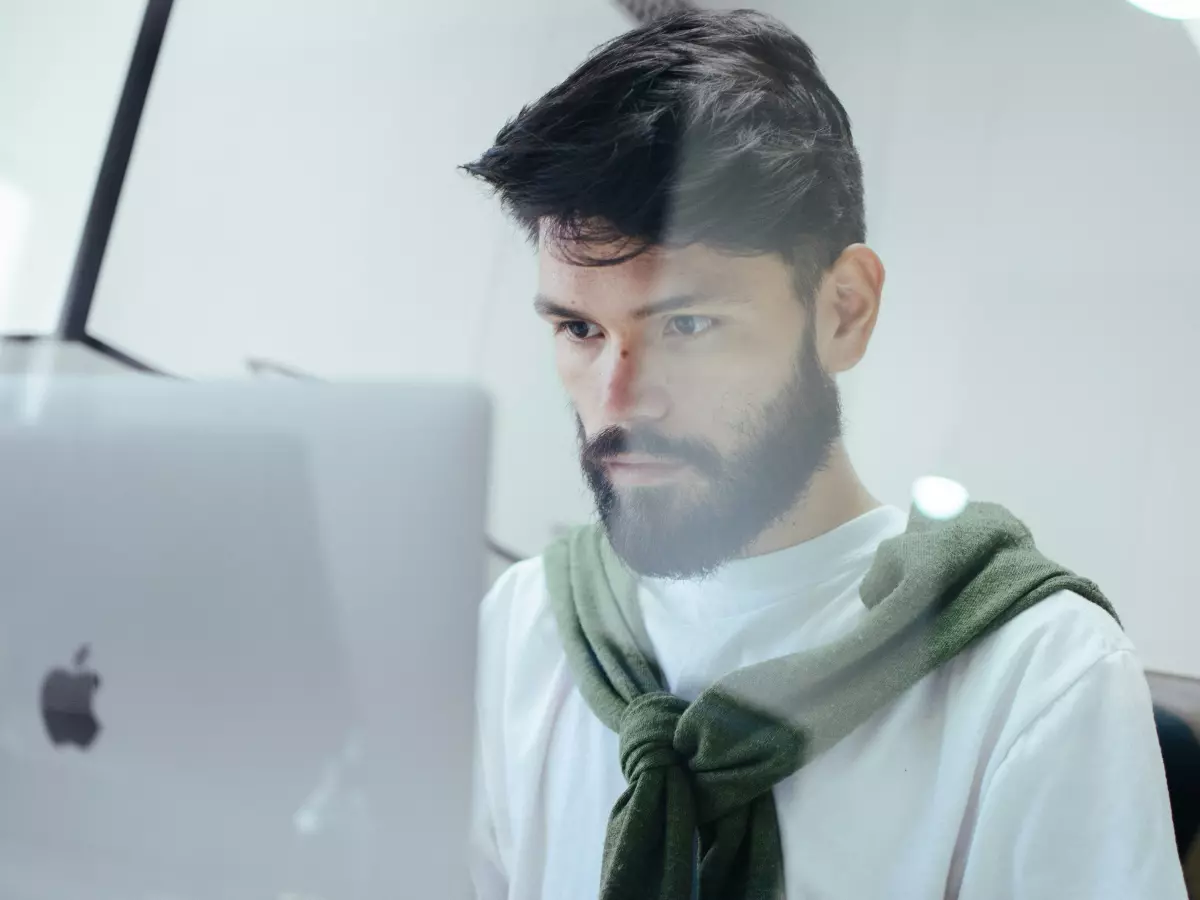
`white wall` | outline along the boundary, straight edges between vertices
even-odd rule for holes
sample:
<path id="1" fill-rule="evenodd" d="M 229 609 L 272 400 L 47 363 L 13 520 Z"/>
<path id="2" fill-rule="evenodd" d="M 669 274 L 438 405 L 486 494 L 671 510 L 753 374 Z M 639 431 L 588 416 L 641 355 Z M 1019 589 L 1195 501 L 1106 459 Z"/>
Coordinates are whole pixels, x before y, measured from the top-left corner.
<path id="1" fill-rule="evenodd" d="M 0 333 L 50 333 L 57 324 L 86 215 L 146 0 L 0 0 Z"/>
<path id="2" fill-rule="evenodd" d="M 977 498 L 1002 501 L 1027 520 L 1045 550 L 1098 581 L 1115 603 L 1149 667 L 1200 676 L 1200 592 L 1190 566 L 1200 534 L 1195 512 L 1200 506 L 1200 360 L 1200 52 L 1180 24 L 1153 18 L 1118 0 L 921 0 L 898 5 L 880 0 L 774 0 L 770 8 L 811 42 L 855 122 L 865 156 L 872 241 L 890 269 L 883 313 L 868 359 L 844 384 L 850 421 L 849 445 L 865 477 L 888 501 L 905 504 L 913 478 L 934 472 L 961 480 Z"/>
<path id="3" fill-rule="evenodd" d="M 326 377 L 407 376 L 484 379 L 498 404 L 492 532 L 504 544 L 530 554 L 541 550 L 555 521 L 580 521 L 590 513 L 576 473 L 571 422 L 553 376 L 548 343 L 532 311 L 533 255 L 481 188 L 455 168 L 486 149 L 507 117 L 566 75 L 591 47 L 629 25 L 607 0 L 573 4 L 568 12 L 553 0 L 522 0 L 501 4 L 462 1 L 426 6 L 383 0 L 177 0 L 145 112 L 95 299 L 91 333 L 153 364 L 187 376 L 240 374 L 247 356 L 268 357 Z"/>

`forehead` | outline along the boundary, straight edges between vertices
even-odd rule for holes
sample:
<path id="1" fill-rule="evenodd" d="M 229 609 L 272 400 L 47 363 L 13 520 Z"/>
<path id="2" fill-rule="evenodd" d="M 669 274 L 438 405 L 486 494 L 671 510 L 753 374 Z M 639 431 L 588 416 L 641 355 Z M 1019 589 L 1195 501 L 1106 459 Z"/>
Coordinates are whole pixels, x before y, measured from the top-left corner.
<path id="1" fill-rule="evenodd" d="M 698 293 L 744 299 L 790 298 L 793 293 L 791 270 L 777 254 L 739 256 L 701 245 L 678 247 L 652 247 L 631 259 L 611 265 L 582 265 L 569 259 L 562 249 L 543 239 L 539 244 L 539 292 L 561 303 L 576 306 L 635 307 L 658 298 Z M 629 250 L 625 245 L 597 245 L 586 248 L 589 258 L 599 260 L 618 257 Z"/>

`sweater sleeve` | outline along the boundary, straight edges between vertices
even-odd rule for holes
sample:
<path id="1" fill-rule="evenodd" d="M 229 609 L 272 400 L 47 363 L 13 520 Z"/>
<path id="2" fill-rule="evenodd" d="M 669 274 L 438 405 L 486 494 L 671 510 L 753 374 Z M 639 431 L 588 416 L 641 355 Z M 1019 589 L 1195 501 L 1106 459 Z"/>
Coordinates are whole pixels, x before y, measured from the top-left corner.
<path id="1" fill-rule="evenodd" d="M 1147 684 L 1135 656 L 1125 649 L 1103 656 L 1042 710 L 1015 740 L 983 789 L 962 875 L 958 900 L 1185 900 L 1186 894 L 1175 846 L 1165 779 Z"/>

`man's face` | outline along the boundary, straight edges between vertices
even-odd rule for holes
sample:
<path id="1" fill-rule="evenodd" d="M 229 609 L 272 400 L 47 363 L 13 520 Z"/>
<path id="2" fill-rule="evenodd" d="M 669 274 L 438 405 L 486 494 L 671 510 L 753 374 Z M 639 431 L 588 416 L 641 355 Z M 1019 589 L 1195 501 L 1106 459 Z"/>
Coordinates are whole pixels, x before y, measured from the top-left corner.
<path id="1" fill-rule="evenodd" d="M 544 241 L 540 253 L 538 312 L 555 328 L 557 369 L 577 414 L 583 469 L 614 548 L 632 569 L 646 575 L 688 577 L 704 574 L 737 555 L 796 503 L 841 432 L 837 390 L 817 359 L 805 304 L 797 297 L 792 269 L 775 254 L 741 258 L 696 245 L 680 249 L 656 249 L 612 266 L 577 266 Z"/>

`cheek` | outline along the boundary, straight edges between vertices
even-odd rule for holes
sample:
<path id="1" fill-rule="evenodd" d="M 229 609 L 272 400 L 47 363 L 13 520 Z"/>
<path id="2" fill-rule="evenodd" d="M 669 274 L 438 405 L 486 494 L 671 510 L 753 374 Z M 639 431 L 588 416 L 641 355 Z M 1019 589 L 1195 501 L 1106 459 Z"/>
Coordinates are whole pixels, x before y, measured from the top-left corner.
<path id="1" fill-rule="evenodd" d="M 762 353 L 678 352 L 664 355 L 659 367 L 660 381 L 680 403 L 702 406 L 724 405 L 734 398 L 752 395 L 770 380 L 773 363 Z"/>
<path id="2" fill-rule="evenodd" d="M 578 349 L 559 340 L 555 348 L 555 363 L 558 377 L 572 405 L 587 425 L 591 411 L 591 398 L 597 395 L 593 381 L 595 377 L 594 368 Z"/>
<path id="3" fill-rule="evenodd" d="M 775 373 L 762 364 L 748 363 L 723 370 L 721 377 L 714 378 L 711 371 L 690 381 L 680 380 L 672 392 L 675 426 L 680 433 L 692 434 L 705 440 L 724 455 L 734 454 L 753 440 L 761 428 L 763 411 L 790 376 L 790 371 Z"/>

